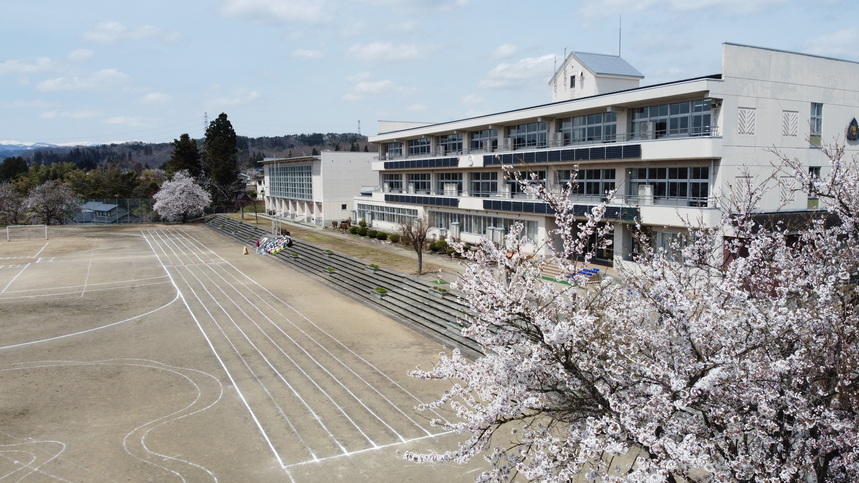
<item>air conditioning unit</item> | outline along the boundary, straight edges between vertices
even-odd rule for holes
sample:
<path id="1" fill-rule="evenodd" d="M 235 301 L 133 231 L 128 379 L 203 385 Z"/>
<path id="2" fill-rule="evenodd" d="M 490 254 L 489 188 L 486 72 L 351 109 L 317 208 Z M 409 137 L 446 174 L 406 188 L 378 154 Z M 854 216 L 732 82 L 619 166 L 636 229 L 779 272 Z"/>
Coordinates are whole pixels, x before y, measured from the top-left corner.
<path id="1" fill-rule="evenodd" d="M 655 127 L 653 122 L 641 122 L 639 125 L 639 131 L 640 139 L 645 140 L 654 139 L 654 127 Z"/>
<path id="2" fill-rule="evenodd" d="M 563 146 L 564 144 L 564 136 L 563 138 L 564 133 L 560 132 L 555 132 L 557 133 L 553 133 L 553 146 L 557 147 L 559 146 Z"/>
<path id="3" fill-rule="evenodd" d="M 451 239 L 456 240 L 458 240 L 460 236 L 460 223 L 458 222 L 451 222 L 449 226 L 448 232 Z"/>
<path id="4" fill-rule="evenodd" d="M 415 194 L 415 187 L 414 183 L 409 183 L 408 186 L 408 193 L 411 194 Z"/>
<path id="5" fill-rule="evenodd" d="M 444 196 L 451 197 L 456 197 L 457 195 L 457 190 L 458 188 L 456 183 L 444 183 Z"/>
<path id="6" fill-rule="evenodd" d="M 446 154 L 445 151 L 445 147 L 443 146 L 437 146 L 436 149 L 437 156 L 443 156 Z"/>
<path id="7" fill-rule="evenodd" d="M 388 182 L 384 182 L 383 185 L 383 192 L 386 193 L 390 193 L 391 189 L 390 190 L 390 185 Z"/>

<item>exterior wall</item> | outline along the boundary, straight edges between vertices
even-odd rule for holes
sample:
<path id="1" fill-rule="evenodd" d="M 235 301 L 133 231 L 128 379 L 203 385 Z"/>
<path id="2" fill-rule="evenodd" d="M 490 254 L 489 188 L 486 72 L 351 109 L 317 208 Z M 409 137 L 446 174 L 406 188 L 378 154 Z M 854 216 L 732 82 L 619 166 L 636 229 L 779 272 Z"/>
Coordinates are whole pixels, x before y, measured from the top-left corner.
<path id="1" fill-rule="evenodd" d="M 267 159 L 263 161 L 265 168 L 265 184 L 268 189 L 265 194 L 266 212 L 274 212 L 277 216 L 293 221 L 323 226 L 350 217 L 354 209 L 354 197 L 366 185 L 378 186 L 378 174 L 370 170 L 371 162 L 377 157 L 377 153 L 345 152 L 324 152 L 320 155 L 307 157 Z M 310 166 L 310 181 L 312 193 L 308 199 L 301 197 L 282 197 L 272 189 L 272 167 L 277 165 Z M 345 203 L 346 209 L 341 208 Z"/>

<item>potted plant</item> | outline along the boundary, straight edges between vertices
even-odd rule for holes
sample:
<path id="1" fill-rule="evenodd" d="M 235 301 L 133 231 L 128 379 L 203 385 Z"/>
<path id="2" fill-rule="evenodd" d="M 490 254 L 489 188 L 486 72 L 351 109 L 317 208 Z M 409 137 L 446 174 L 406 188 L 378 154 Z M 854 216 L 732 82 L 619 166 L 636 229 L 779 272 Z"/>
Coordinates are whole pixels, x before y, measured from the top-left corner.
<path id="1" fill-rule="evenodd" d="M 293 252 L 291 255 L 291 257 L 295 260 L 297 260 L 299 258 L 299 254 L 297 252 Z"/>
<path id="2" fill-rule="evenodd" d="M 444 297 L 448 292 L 448 290 L 438 285 L 433 285 L 435 286 L 430 287 L 430 293 L 435 296 L 440 297 Z"/>
<path id="3" fill-rule="evenodd" d="M 334 251 L 329 249 L 326 249 L 325 252 L 326 255 L 329 256 L 333 255 L 334 253 Z"/>
<path id="4" fill-rule="evenodd" d="M 388 290 L 382 287 L 376 287 L 374 288 L 377 298 L 382 299 L 388 292 Z"/>
<path id="5" fill-rule="evenodd" d="M 375 264 L 370 264 L 366 267 L 369 271 L 374 272 L 379 269 L 379 265 Z"/>
<path id="6" fill-rule="evenodd" d="M 333 275 L 336 271 L 336 269 L 332 267 L 326 267 L 325 270 L 327 274 L 329 277 Z"/>

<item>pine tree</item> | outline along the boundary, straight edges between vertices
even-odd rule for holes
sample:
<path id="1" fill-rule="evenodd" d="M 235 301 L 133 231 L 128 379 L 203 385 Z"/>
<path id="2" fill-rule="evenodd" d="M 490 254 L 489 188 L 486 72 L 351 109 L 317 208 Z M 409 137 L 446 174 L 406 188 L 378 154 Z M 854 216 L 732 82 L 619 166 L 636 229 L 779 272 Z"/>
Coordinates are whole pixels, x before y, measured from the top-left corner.
<path id="1" fill-rule="evenodd" d="M 232 198 L 233 192 L 237 185 L 239 172 L 238 163 L 237 137 L 232 125 L 225 113 L 221 113 L 217 118 L 211 122 L 206 132 L 206 138 L 204 142 L 204 176 L 208 184 L 214 206 L 221 206 L 229 202 Z"/>
<path id="2" fill-rule="evenodd" d="M 202 171 L 201 155 L 198 149 L 196 140 L 191 139 L 188 133 L 183 133 L 178 140 L 173 141 L 173 149 L 170 159 L 167 164 L 166 171 L 168 177 L 181 170 L 187 170 L 192 177 L 199 178 Z"/>

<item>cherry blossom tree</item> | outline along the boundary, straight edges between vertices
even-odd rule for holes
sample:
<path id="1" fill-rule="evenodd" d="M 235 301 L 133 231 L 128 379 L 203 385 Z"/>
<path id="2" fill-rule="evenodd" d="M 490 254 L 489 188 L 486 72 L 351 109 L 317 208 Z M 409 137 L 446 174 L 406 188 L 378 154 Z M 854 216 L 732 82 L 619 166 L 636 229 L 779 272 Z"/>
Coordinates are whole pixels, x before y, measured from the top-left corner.
<path id="1" fill-rule="evenodd" d="M 25 208 L 32 222 L 47 224 L 64 224 L 67 220 L 71 220 L 81 209 L 81 202 L 70 187 L 55 181 L 50 180 L 31 189 L 25 201 Z"/>
<path id="2" fill-rule="evenodd" d="M 767 188 L 735 185 L 733 199 L 723 201 L 724 214 L 719 228 L 689 227 L 668 250 L 651 248 L 645 230 L 638 230 L 640 253 L 633 264 L 618 267 L 619 278 L 589 285 L 579 270 L 592 254 L 591 235 L 608 243 L 607 230 L 601 222 L 605 206 L 598 207 L 582 222 L 574 218 L 569 185 L 559 195 L 533 183 L 529 189 L 554 208 L 563 248 L 553 257 L 528 257 L 520 228 L 509 233 L 501 247 L 485 241 L 479 250 L 463 254 L 472 260 L 457 283 L 474 312 L 463 332 L 480 343 L 486 355 L 470 361 L 457 351 L 444 355 L 432 369 L 413 371 L 418 378 L 451 381 L 451 386 L 436 400 L 419 407 L 443 415 L 446 407 L 454 413 L 434 420 L 437 425 L 468 436 L 460 446 L 444 452 L 406 452 L 405 457 L 420 462 L 463 462 L 482 454 L 491 464 L 477 481 L 508 481 L 518 476 L 541 481 L 569 481 L 582 477 L 612 481 L 859 481 L 859 347 L 857 214 L 859 210 L 859 163 L 837 146 L 825 150 L 832 168 L 820 178 L 812 178 L 803 162 L 781 157 L 778 169 L 795 177 L 797 190 L 818 198 L 826 209 L 783 221 L 761 216 L 756 206 Z M 555 262 L 570 285 L 541 282 L 541 267 Z"/>
<path id="3" fill-rule="evenodd" d="M 181 220 L 182 223 L 186 222 L 189 216 L 196 216 L 202 214 L 205 207 L 209 206 L 211 202 L 211 195 L 200 186 L 196 182 L 190 175 L 187 170 L 180 170 L 169 180 L 164 182 L 160 190 L 154 196 L 155 202 L 153 209 L 164 219 L 170 221 Z"/>

